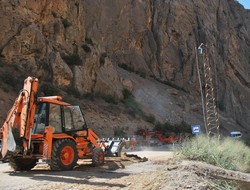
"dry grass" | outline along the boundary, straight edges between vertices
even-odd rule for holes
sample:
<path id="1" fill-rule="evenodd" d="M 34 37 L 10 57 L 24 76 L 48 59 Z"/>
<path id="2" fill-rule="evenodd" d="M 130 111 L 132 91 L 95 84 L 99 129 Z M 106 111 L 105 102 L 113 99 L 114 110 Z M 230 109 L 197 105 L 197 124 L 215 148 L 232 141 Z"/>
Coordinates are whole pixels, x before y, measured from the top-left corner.
<path id="1" fill-rule="evenodd" d="M 241 171 L 244 172 L 250 172 L 250 148 L 243 143 L 239 140 L 231 138 L 226 138 L 220 141 L 214 138 L 209 139 L 204 136 L 200 136 L 184 143 L 179 152 L 187 159 L 203 161 L 226 169 Z"/>

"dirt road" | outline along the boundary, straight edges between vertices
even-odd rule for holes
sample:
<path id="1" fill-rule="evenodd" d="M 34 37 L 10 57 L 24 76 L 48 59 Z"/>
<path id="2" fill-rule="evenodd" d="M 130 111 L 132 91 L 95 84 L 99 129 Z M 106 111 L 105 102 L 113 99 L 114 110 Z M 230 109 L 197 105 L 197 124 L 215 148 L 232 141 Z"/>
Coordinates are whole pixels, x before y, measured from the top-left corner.
<path id="1" fill-rule="evenodd" d="M 92 167 L 90 161 L 79 162 L 79 165 L 72 171 L 50 171 L 47 165 L 39 165 L 29 172 L 15 172 L 6 164 L 0 164 L 0 190 L 49 190 L 53 189 L 64 190 L 93 189 L 156 189 L 172 189 L 207 189 L 212 186 L 219 185 L 213 181 L 215 173 L 219 177 L 233 177 L 244 182 L 242 186 L 244 188 L 250 184 L 250 175 L 238 172 L 232 172 L 220 169 L 216 167 L 206 164 L 187 161 L 183 161 L 173 158 L 174 154 L 173 152 L 165 150 L 147 150 L 133 152 L 129 152 L 127 157 L 124 155 L 120 158 L 107 158 L 104 165 L 102 167 L 96 168 Z M 140 159 L 130 155 L 139 155 L 141 158 L 146 157 L 149 159 Z"/>

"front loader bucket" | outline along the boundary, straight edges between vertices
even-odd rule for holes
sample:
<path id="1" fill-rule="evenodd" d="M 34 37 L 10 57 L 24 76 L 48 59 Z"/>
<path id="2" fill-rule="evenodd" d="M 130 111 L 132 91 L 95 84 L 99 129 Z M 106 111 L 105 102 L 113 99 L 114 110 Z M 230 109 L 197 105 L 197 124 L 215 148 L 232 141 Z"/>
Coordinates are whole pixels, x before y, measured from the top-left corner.
<path id="1" fill-rule="evenodd" d="M 123 148 L 125 144 L 125 140 L 123 139 L 119 140 L 121 139 L 115 139 L 117 140 L 113 139 L 112 140 L 106 139 L 102 139 L 104 140 L 98 140 L 98 142 L 100 142 L 104 143 L 106 147 L 105 149 L 105 153 L 106 157 L 120 157 L 121 155 L 122 148 Z"/>

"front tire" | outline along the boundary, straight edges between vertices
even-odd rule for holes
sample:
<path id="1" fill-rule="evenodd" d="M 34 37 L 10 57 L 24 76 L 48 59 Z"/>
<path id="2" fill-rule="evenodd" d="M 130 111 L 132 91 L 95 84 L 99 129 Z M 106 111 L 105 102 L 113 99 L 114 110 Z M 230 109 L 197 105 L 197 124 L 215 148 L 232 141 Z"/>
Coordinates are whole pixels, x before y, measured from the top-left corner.
<path id="1" fill-rule="evenodd" d="M 99 166 L 103 164 L 104 162 L 104 153 L 102 149 L 100 148 L 94 148 L 93 151 L 92 160 L 92 164 L 95 166 Z"/>
<path id="2" fill-rule="evenodd" d="M 27 171 L 31 170 L 35 165 L 36 167 L 36 164 L 38 160 L 36 159 L 27 158 L 23 158 L 11 157 L 9 160 L 9 165 L 16 171 Z"/>
<path id="3" fill-rule="evenodd" d="M 62 139 L 58 140 L 55 140 L 57 141 L 53 142 L 52 150 L 51 161 L 50 166 L 52 170 L 70 170 L 74 168 L 76 164 L 78 159 L 76 147 L 75 143 L 72 140 L 68 139 Z"/>

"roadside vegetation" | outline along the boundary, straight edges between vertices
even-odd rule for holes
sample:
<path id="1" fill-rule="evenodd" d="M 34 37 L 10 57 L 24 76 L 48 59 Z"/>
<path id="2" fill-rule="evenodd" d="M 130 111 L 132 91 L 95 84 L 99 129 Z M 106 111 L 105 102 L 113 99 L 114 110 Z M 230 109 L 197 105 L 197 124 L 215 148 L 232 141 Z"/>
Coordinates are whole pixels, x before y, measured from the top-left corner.
<path id="1" fill-rule="evenodd" d="M 215 138 L 208 138 L 204 136 L 198 136 L 197 138 L 193 138 L 185 143 L 183 145 L 180 150 L 181 155 L 185 158 L 192 160 L 202 161 L 221 167 L 225 169 L 240 171 L 250 173 L 250 148 L 240 141 L 240 140 L 227 137 L 220 141 Z"/>
<path id="2" fill-rule="evenodd" d="M 155 126 L 154 130 L 166 132 L 164 133 L 171 133 L 173 132 L 178 134 L 179 133 L 190 133 L 190 124 L 186 123 L 184 120 L 179 123 L 173 124 L 169 122 L 168 121 L 162 124 L 163 123 L 157 123 Z"/>

